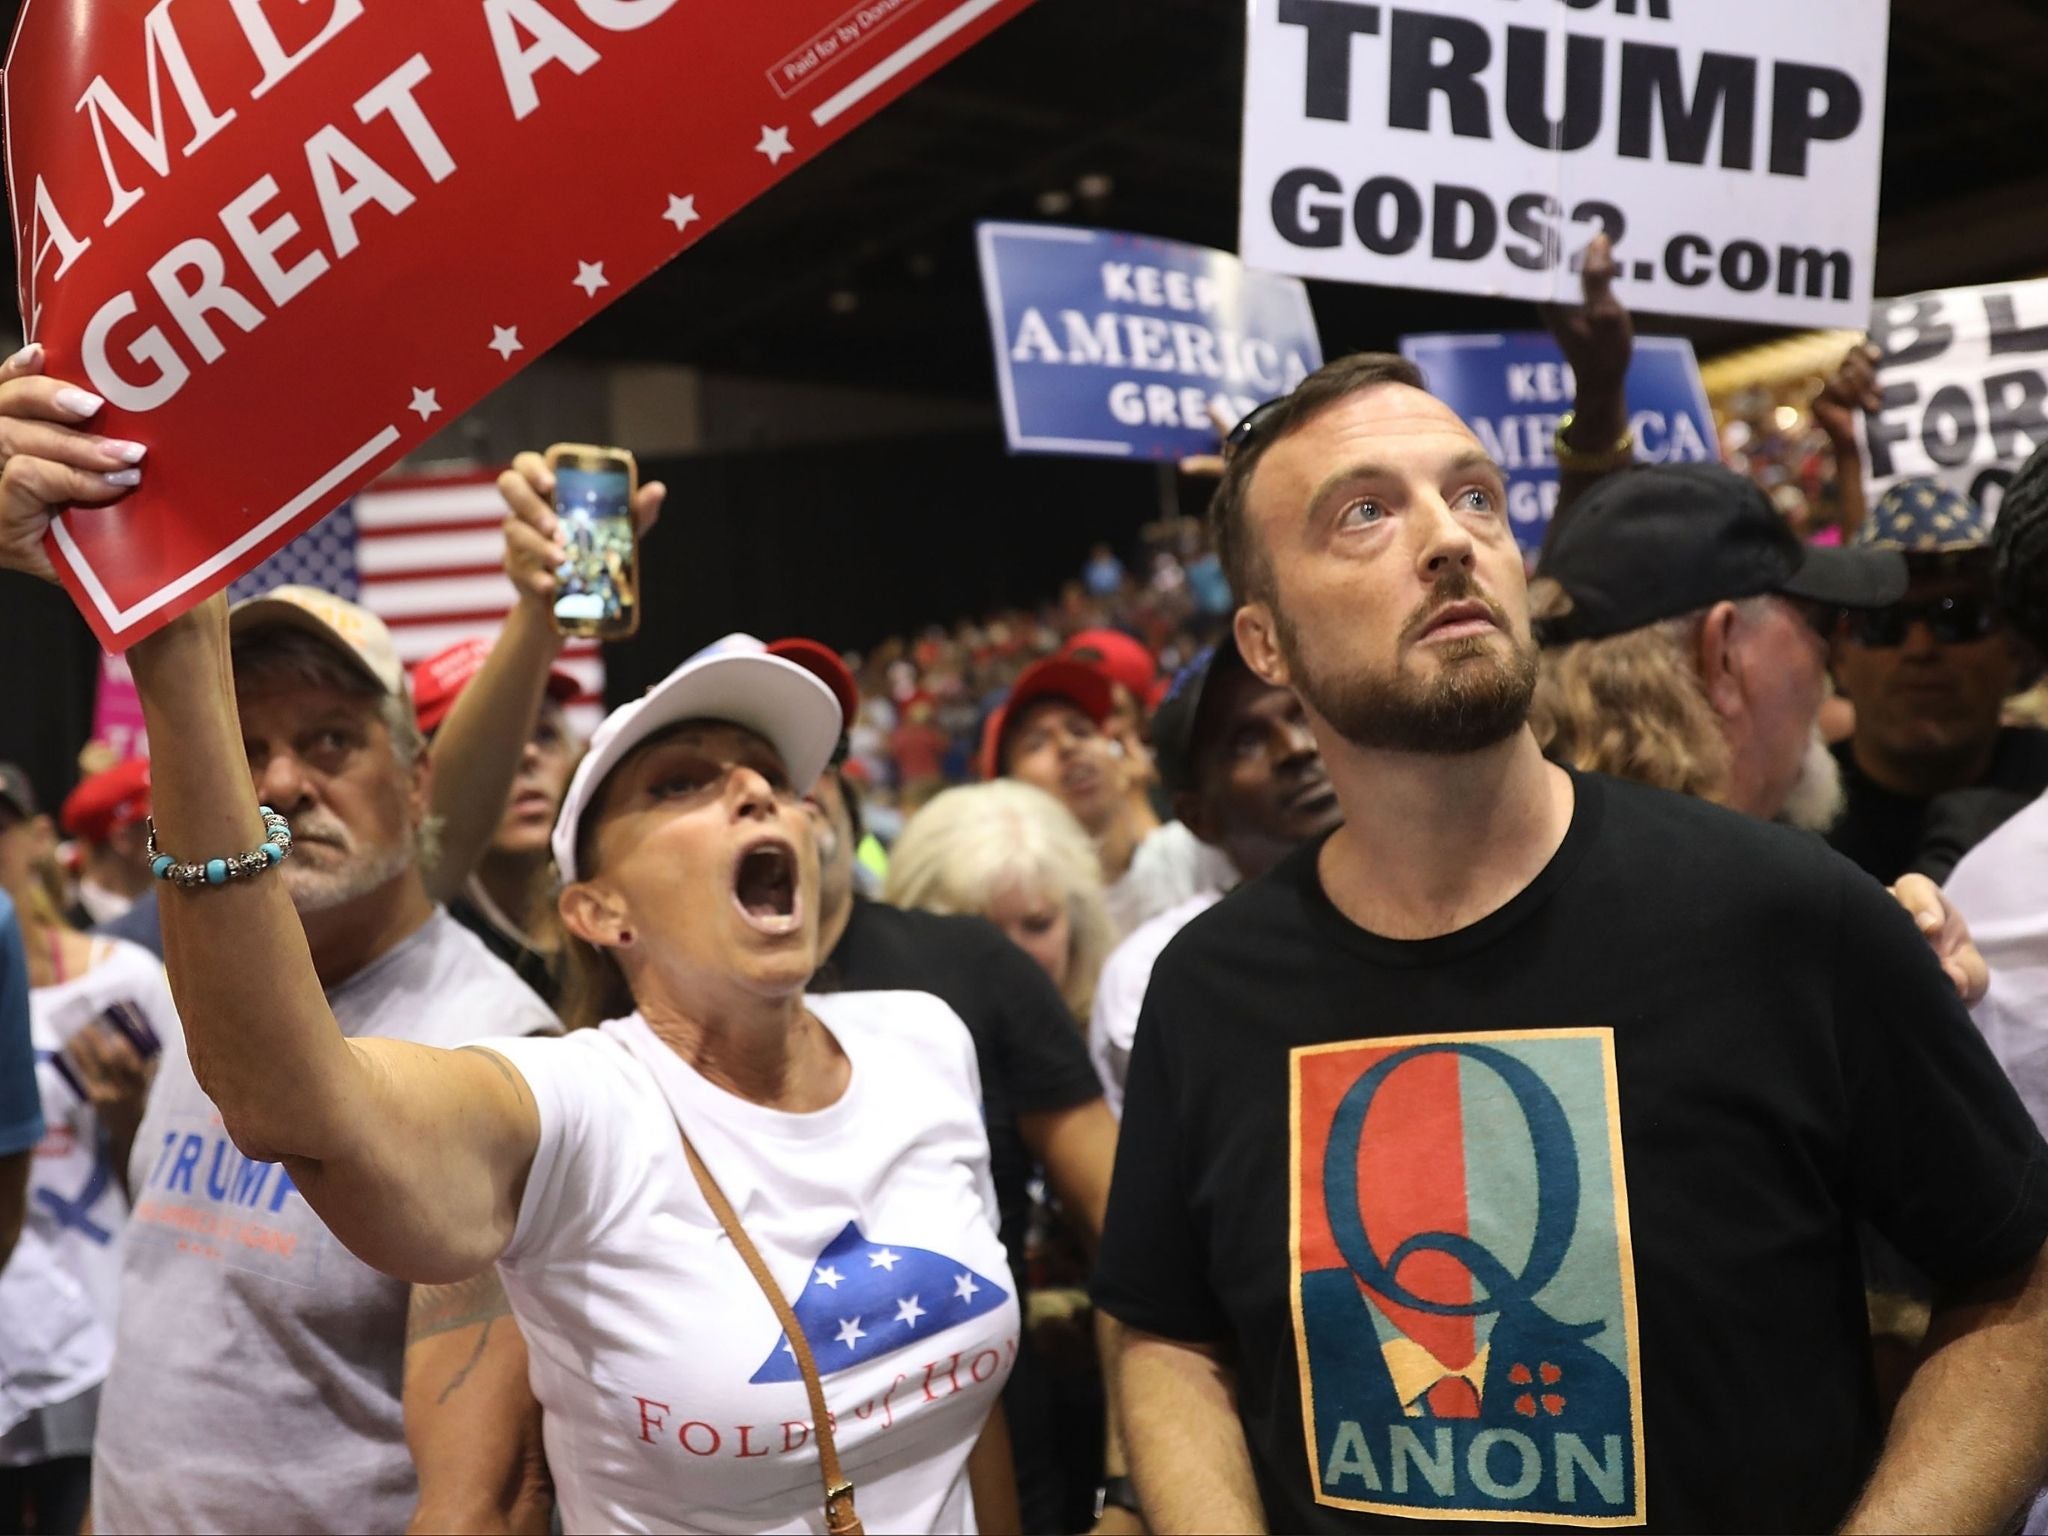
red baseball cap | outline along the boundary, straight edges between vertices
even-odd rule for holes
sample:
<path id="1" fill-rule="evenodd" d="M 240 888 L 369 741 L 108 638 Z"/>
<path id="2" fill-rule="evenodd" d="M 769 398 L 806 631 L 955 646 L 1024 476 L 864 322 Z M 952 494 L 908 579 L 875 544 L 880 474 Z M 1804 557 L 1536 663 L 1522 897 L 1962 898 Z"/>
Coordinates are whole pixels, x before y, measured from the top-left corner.
<path id="1" fill-rule="evenodd" d="M 840 704 L 843 720 L 843 729 L 850 730 L 858 718 L 861 701 L 857 681 L 838 653 L 822 642 L 804 637 L 786 637 L 769 643 L 766 648 L 769 654 L 783 658 L 805 668 L 828 686 Z"/>
<path id="2" fill-rule="evenodd" d="M 1116 629 L 1098 628 L 1079 632 L 1069 639 L 1058 655 L 1064 658 L 1079 660 L 1094 666 L 1143 704 L 1151 698 L 1158 676 L 1158 663 L 1152 651 L 1135 637 Z"/>
<path id="3" fill-rule="evenodd" d="M 116 830 L 143 820 L 150 811 L 150 773 L 147 759 L 130 759 L 83 779 L 66 798 L 60 811 L 60 823 L 67 834 L 92 844 L 103 843 Z"/>
<path id="4" fill-rule="evenodd" d="M 990 714 L 984 727 L 978 765 L 983 778 L 992 780 L 1001 776 L 1001 749 L 1010 721 L 1026 706 L 1042 698 L 1057 697 L 1072 703 L 1100 727 L 1112 713 L 1114 702 L 1111 678 L 1091 663 L 1063 655 L 1037 662 L 1020 674 L 1006 701 Z"/>
<path id="5" fill-rule="evenodd" d="M 417 724 L 422 733 L 431 735 L 445 719 L 461 693 L 482 667 L 491 650 L 491 643 L 481 638 L 469 638 L 414 665 L 410 672 Z M 550 669 L 546 693 L 562 704 L 579 695 L 582 685 L 574 675 L 559 667 Z"/>

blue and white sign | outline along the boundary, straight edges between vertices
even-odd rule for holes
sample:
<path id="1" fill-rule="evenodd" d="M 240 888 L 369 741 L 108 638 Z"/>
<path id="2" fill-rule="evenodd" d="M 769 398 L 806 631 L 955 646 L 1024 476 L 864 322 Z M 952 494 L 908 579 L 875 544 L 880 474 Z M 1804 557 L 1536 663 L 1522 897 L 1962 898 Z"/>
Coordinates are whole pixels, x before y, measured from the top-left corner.
<path id="1" fill-rule="evenodd" d="M 1262 403 L 1291 389 L 1323 361 L 1304 285 L 1299 280 L 1247 269 L 1230 253 L 1138 235 L 1056 225 L 983 222 L 976 231 L 1009 445 L 1011 452 L 1165 459 L 1215 451 L 1218 433 L 1211 409 L 1234 422 Z"/>
<path id="2" fill-rule="evenodd" d="M 1532 553 L 1540 547 L 1559 497 L 1560 477 L 1553 446 L 1555 430 L 1574 399 L 1575 379 L 1554 339 L 1546 332 L 1499 334 L 1444 334 L 1404 337 L 1400 344 L 1403 355 L 1423 369 L 1431 390 L 1467 422 L 1508 477 L 1510 517 L 1519 543 Z M 1691 345 L 1683 338 L 1637 337 L 1627 382 L 1629 420 L 1639 463 L 1718 461 L 1717 433 Z"/>

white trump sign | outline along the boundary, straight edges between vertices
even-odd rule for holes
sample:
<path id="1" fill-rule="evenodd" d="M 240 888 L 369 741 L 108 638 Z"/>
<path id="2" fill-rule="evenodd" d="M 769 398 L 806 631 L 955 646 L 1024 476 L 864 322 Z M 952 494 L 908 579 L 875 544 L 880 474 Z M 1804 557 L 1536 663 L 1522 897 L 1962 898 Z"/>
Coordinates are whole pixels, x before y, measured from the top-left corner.
<path id="1" fill-rule="evenodd" d="M 1249 0 L 1239 253 L 1251 265 L 1308 277 L 1549 301 L 1575 298 L 1579 254 L 1603 230 L 1615 244 L 1624 299 L 1635 310 L 1806 326 L 1861 326 L 1871 306 L 1889 9 L 1879 0 Z"/>

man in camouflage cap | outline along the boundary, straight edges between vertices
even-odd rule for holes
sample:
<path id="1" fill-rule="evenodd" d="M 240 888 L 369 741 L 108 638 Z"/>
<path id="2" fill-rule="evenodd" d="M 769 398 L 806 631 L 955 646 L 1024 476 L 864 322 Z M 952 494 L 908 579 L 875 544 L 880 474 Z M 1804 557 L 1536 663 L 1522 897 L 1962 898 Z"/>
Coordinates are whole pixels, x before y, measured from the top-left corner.
<path id="1" fill-rule="evenodd" d="M 1856 708 L 1855 735 L 1838 746 L 1848 807 L 1829 834 L 1830 843 L 1879 879 L 1888 882 L 1911 870 L 1942 878 L 1965 849 L 2048 787 L 2048 732 L 2001 725 L 2002 704 L 2032 670 L 2033 660 L 2000 622 L 1991 593 L 1989 539 L 1991 520 L 1977 504 L 1933 480 L 1915 479 L 1898 482 L 1882 496 L 1856 537 L 1862 545 L 1900 550 L 1908 560 L 1909 586 L 1900 603 L 1844 618 L 1834 650 L 1835 679 Z"/>

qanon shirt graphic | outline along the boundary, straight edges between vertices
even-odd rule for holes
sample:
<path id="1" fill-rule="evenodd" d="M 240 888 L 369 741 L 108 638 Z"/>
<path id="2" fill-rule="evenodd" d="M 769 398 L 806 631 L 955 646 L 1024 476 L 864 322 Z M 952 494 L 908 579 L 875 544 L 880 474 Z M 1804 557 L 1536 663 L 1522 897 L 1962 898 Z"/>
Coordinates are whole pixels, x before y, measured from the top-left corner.
<path id="1" fill-rule="evenodd" d="M 1579 1029 L 1381 1039 L 1301 1049 L 1292 1052 L 1291 1209 L 1293 1300 L 1311 1483 L 1319 1504 L 1382 1514 L 1631 1526 L 1646 1520 L 1636 1307 L 1611 1030 Z"/>

